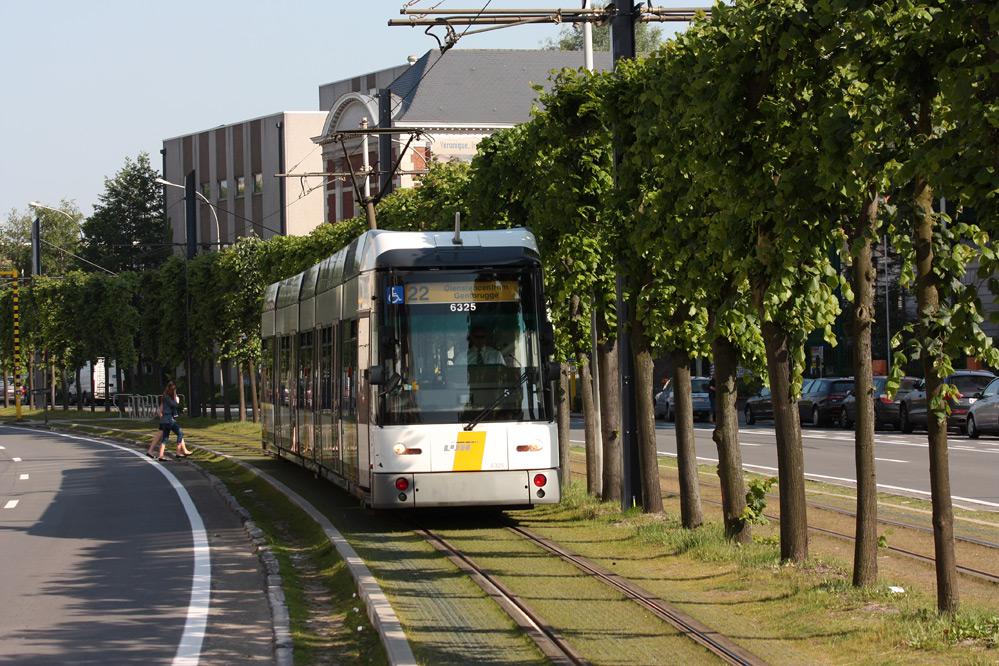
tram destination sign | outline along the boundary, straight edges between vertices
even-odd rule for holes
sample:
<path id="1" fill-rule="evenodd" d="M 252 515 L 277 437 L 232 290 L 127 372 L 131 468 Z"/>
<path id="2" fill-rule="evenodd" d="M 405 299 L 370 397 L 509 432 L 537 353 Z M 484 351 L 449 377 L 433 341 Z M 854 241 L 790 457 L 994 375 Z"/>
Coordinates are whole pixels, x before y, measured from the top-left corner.
<path id="1" fill-rule="evenodd" d="M 516 280 L 501 281 L 497 280 L 481 281 L 431 281 L 410 282 L 398 287 L 389 287 L 388 303 L 397 304 L 405 303 L 410 305 L 421 304 L 496 303 L 501 302 L 519 302 L 520 298 L 519 284 Z"/>

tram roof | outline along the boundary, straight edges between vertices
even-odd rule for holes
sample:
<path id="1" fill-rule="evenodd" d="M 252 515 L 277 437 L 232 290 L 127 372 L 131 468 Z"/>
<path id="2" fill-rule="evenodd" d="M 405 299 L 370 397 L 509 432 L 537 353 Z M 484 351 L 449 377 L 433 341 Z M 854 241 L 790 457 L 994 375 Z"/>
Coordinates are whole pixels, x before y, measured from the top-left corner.
<path id="1" fill-rule="evenodd" d="M 268 286 L 265 291 L 264 310 L 271 310 L 298 302 L 304 279 L 311 289 L 320 291 L 332 284 L 338 284 L 362 272 L 382 268 L 416 268 L 451 267 L 455 268 L 520 264 L 539 260 L 539 252 L 534 234 L 526 228 L 462 231 L 457 242 L 455 232 L 430 232 L 377 230 L 367 231 L 349 244 L 318 264 L 296 275 Z"/>

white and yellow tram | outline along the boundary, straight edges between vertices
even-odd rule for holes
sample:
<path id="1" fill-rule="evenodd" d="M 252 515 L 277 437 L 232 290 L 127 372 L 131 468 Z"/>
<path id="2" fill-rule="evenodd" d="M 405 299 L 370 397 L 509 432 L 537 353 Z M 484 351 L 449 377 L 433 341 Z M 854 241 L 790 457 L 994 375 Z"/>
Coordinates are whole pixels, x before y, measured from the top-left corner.
<path id="1" fill-rule="evenodd" d="M 263 356 L 262 422 L 264 446 L 334 481 L 374 508 L 557 503 L 560 499 L 559 460 L 549 358 L 554 350 L 552 328 L 546 317 L 541 267 L 535 237 L 524 229 L 456 233 L 369 231 L 324 261 L 295 276 L 267 287 L 262 318 Z"/>

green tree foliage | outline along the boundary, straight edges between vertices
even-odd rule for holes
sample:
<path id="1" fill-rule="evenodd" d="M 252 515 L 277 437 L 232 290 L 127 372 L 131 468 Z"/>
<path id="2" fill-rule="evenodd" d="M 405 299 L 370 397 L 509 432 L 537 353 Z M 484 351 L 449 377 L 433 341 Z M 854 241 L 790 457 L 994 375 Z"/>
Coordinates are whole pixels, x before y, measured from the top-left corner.
<path id="1" fill-rule="evenodd" d="M 73 202 L 64 200 L 56 207 L 62 213 L 42 208 L 31 208 L 23 214 L 13 209 L 0 225 L 0 264 L 4 264 L 6 270 L 16 270 L 23 275 L 30 275 L 31 269 L 30 247 L 32 223 L 37 218 L 40 224 L 42 275 L 61 276 L 74 269 L 80 269 L 86 265 L 77 256 L 80 252 L 80 224 L 83 216 Z"/>
<path id="2" fill-rule="evenodd" d="M 83 225 L 86 239 L 82 254 L 86 259 L 103 268 L 116 273 L 127 270 L 139 271 L 157 267 L 170 255 L 170 249 L 165 245 L 166 227 L 162 216 L 163 206 L 162 187 L 154 181 L 160 174 L 151 167 L 148 154 L 143 152 L 133 161 L 126 157 L 125 164 L 113 177 L 105 179 L 105 191 L 101 195 L 93 213 Z"/>

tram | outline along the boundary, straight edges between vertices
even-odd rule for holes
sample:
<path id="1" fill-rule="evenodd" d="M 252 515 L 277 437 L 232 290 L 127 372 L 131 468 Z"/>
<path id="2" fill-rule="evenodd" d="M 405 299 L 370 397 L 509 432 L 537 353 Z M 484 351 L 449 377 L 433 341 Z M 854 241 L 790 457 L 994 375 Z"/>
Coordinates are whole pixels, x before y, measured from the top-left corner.
<path id="1" fill-rule="evenodd" d="M 463 231 L 447 232 L 368 231 L 331 257 L 301 273 L 266 288 L 262 316 L 262 435 L 264 447 L 336 483 L 375 509 L 470 505 L 525 506 L 560 502 L 560 476 L 552 383 L 557 368 L 547 361 L 554 352 L 553 329 L 546 315 L 541 267 L 536 241 L 527 229 Z"/>

